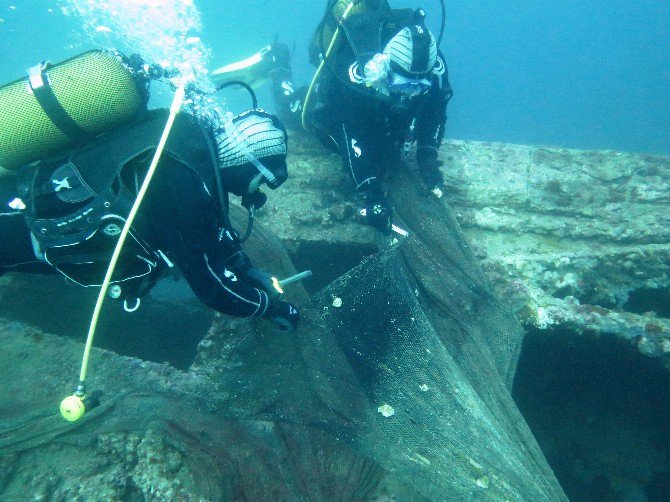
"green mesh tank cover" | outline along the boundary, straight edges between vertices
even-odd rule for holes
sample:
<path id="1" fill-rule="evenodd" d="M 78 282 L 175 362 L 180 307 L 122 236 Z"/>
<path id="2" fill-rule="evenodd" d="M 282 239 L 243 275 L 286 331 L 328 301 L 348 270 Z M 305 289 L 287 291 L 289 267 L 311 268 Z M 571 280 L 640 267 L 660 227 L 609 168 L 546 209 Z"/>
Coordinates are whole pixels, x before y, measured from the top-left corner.
<path id="1" fill-rule="evenodd" d="M 146 106 L 146 97 L 129 71 L 113 54 L 103 51 L 90 51 L 50 67 L 46 71 L 52 90 L 59 103 L 77 125 L 89 133 L 95 134 L 112 129 L 135 118 Z M 26 164 L 53 154 L 72 145 L 72 140 L 51 121 L 31 92 L 27 78 L 0 87 L 0 168 L 7 170 L 17 169 Z"/>
<path id="2" fill-rule="evenodd" d="M 7 373 L 0 381 L 0 451 L 9 468 L 0 474 L 0 494 L 7 499 L 34 496 L 25 480 L 38 472 L 54 479 L 51 486 L 73 490 L 95 483 L 95 494 L 134 487 L 151 497 L 157 486 L 173 487 L 195 500 L 377 500 L 385 494 L 397 500 L 499 500 L 558 501 L 567 500 L 509 394 L 523 332 L 514 317 L 493 295 L 448 209 L 436 200 L 426 198 L 409 188 L 414 182 L 402 177 L 390 183 L 396 209 L 413 236 L 405 243 L 365 262 L 328 287 L 304 308 L 301 329 L 290 335 L 279 333 L 267 323 L 221 318 L 210 332 L 210 357 L 188 373 L 95 351 L 89 386 L 104 391 L 103 404 L 72 427 L 52 413 L 76 372 L 82 344 L 32 334 L 28 328 L 4 323 L 0 363 Z M 288 275 L 293 272 L 279 243 L 259 227 L 245 247 L 261 266 Z M 178 471 L 168 469 L 168 458 L 181 458 Z M 67 472 L 58 460 L 67 458 Z"/>

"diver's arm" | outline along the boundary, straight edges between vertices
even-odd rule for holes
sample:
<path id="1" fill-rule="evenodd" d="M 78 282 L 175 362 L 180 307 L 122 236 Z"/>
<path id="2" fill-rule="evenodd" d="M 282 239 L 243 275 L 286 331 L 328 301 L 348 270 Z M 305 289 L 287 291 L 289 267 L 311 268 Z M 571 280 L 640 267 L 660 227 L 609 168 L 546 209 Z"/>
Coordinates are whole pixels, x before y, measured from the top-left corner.
<path id="1" fill-rule="evenodd" d="M 419 108 L 416 125 L 417 153 L 417 161 L 419 168 L 419 174 L 424 178 L 424 182 L 431 188 L 441 185 L 441 174 L 438 178 L 438 152 L 444 136 L 446 120 L 446 111 L 447 105 L 453 93 L 448 80 L 448 71 L 440 54 L 440 61 L 443 65 L 444 71 L 433 75 L 433 84 L 429 92 L 420 98 Z"/>
<path id="2" fill-rule="evenodd" d="M 365 214 L 366 222 L 384 233 L 389 233 L 391 228 L 391 207 L 385 195 L 380 178 L 383 173 L 384 149 L 388 147 L 388 142 L 384 134 L 384 129 L 380 124 L 378 116 L 372 113 L 366 113 L 364 108 L 360 106 L 346 108 L 350 113 L 340 113 L 340 118 L 345 120 L 332 126 L 331 137 L 336 141 L 345 171 L 349 173 L 358 191 L 365 193 Z M 354 91 L 343 89 L 343 94 L 338 102 L 350 104 L 359 97 Z"/>
<path id="3" fill-rule="evenodd" d="M 448 80 L 448 73 L 446 64 L 442 63 L 444 66 L 444 71 L 441 75 L 433 74 L 433 84 L 429 92 L 420 98 L 419 110 L 417 118 L 417 145 L 418 149 L 425 148 L 439 149 L 443 138 L 446 121 L 446 111 L 447 105 L 453 93 Z"/>
<path id="4" fill-rule="evenodd" d="M 335 142 L 345 170 L 351 177 L 355 184 L 357 191 L 366 192 L 374 185 L 379 185 L 384 151 L 389 148 L 383 116 L 380 112 L 381 108 L 378 100 L 366 92 L 361 92 L 358 88 L 361 84 L 353 84 L 349 78 L 349 70 L 355 60 L 353 52 L 348 47 L 336 54 L 333 70 L 325 72 L 321 86 L 323 107 L 319 113 L 320 119 L 326 126 L 328 133 Z"/>
<path id="5" fill-rule="evenodd" d="M 273 98 L 276 106 L 278 118 L 289 127 L 299 127 L 301 123 L 301 118 L 304 101 L 307 90 L 306 86 L 296 89 L 293 79 L 292 71 L 290 62 L 291 56 L 291 52 L 287 45 L 282 43 L 273 43 L 267 56 L 272 58 L 273 65 L 269 73 L 272 89 Z"/>
<path id="6" fill-rule="evenodd" d="M 218 206 L 215 199 L 198 176 L 189 169 L 179 166 L 172 165 L 169 172 L 162 173 L 170 178 L 170 183 L 157 188 L 168 188 L 164 202 L 171 208 L 170 213 L 162 214 L 156 224 L 163 226 L 161 250 L 180 269 L 196 296 L 208 306 L 222 313 L 238 317 L 260 317 L 268 310 L 269 300 L 267 293 L 248 284 L 239 272 L 241 262 L 252 266 L 238 243 L 228 234 L 219 232 Z"/>
<path id="7" fill-rule="evenodd" d="M 244 281 L 242 276 L 235 273 L 229 267 L 228 260 L 219 253 L 210 251 L 195 254 L 187 259 L 177 262 L 191 288 L 201 301 L 208 306 L 224 314 L 239 317 L 260 317 L 266 314 L 270 303 L 270 299 L 267 293 L 260 289 L 247 285 Z"/>

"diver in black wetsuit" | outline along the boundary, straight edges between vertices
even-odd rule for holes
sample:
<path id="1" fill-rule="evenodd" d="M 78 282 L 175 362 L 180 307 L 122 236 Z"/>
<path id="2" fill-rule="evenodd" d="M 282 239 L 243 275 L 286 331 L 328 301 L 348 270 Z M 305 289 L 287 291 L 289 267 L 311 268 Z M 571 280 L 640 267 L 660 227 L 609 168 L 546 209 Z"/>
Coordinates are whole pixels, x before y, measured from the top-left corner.
<path id="1" fill-rule="evenodd" d="M 225 129 L 214 130 L 184 111 L 178 115 L 150 187 L 131 230 L 112 280 L 110 295 L 119 296 L 127 310 L 132 310 L 166 270 L 176 265 L 194 292 L 203 303 L 225 314 L 240 317 L 262 317 L 273 321 L 283 330 L 294 330 L 299 320 L 298 308 L 281 299 L 270 275 L 254 267 L 242 249 L 239 237 L 227 218 L 227 193 L 242 197 L 242 205 L 252 210 L 261 206 L 267 198 L 258 188 L 264 183 L 274 190 L 286 180 L 286 132 L 277 118 L 260 110 L 252 110 L 241 114 L 226 123 Z M 83 286 L 100 286 L 119 234 L 148 168 L 167 117 L 167 110 L 153 110 L 141 120 L 99 138 L 83 147 L 41 162 L 27 182 L 15 184 L 13 178 L 3 178 L 0 187 L 0 236 L 0 275 L 8 271 L 48 273 L 60 272 L 69 280 Z"/>
<path id="2" fill-rule="evenodd" d="M 415 142 L 418 173 L 426 188 L 437 196 L 441 196 L 444 183 L 439 169 L 438 150 L 443 139 L 446 120 L 446 106 L 453 93 L 448 80 L 447 66 L 433 36 L 424 23 L 424 10 L 391 9 L 383 5 L 378 9 L 351 14 L 340 26 L 342 43 L 334 45 L 333 52 L 327 56 L 307 104 L 306 125 L 314 129 L 320 139 L 339 153 L 346 171 L 350 174 L 358 190 L 365 193 L 366 221 L 386 234 L 391 229 L 391 208 L 386 198 L 381 180 L 387 167 L 398 163 L 411 144 Z M 303 116 L 307 87 L 295 90 L 292 80 L 289 49 L 282 44 L 273 44 L 271 53 L 276 64 L 270 75 L 279 116 L 288 125 L 298 124 Z M 312 43 L 312 63 L 318 66 L 331 38 L 324 38 L 322 24 L 314 37 L 323 41 Z"/>

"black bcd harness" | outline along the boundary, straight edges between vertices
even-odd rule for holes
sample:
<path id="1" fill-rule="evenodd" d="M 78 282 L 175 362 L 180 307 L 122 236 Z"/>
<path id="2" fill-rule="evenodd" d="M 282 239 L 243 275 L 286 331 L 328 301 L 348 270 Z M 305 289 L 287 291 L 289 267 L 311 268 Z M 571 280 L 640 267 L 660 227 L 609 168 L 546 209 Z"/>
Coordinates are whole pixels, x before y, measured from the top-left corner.
<path id="1" fill-rule="evenodd" d="M 136 190 L 120 176 L 124 166 L 138 159 L 147 159 L 146 168 L 158 143 L 167 118 L 167 110 L 156 110 L 149 113 L 145 119 L 101 137 L 87 146 L 70 151 L 67 156 L 41 161 L 22 195 L 27 204 L 26 219 L 33 241 L 36 255 L 74 283 L 86 287 L 101 286 L 116 244 L 136 197 Z M 132 226 L 108 288 L 110 296 L 123 300 L 127 310 L 132 310 L 138 299 L 149 291 L 172 263 L 160 250 L 152 248 Z M 214 169 L 206 169 L 212 162 L 212 139 L 193 117 L 181 112 L 177 117 L 163 154 L 193 170 L 211 190 L 216 190 L 215 182 L 211 179 Z"/>

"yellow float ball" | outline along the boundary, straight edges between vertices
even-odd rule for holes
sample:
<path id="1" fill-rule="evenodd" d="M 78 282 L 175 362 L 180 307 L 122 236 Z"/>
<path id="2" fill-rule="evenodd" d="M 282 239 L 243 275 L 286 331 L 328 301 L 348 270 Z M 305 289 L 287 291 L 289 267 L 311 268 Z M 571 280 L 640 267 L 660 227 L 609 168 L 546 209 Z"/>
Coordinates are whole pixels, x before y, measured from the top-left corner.
<path id="1" fill-rule="evenodd" d="M 80 419 L 84 415 L 85 411 L 85 406 L 83 401 L 80 397 L 73 395 L 67 397 L 61 402 L 60 407 L 60 412 L 64 419 L 70 422 L 74 422 Z"/>

